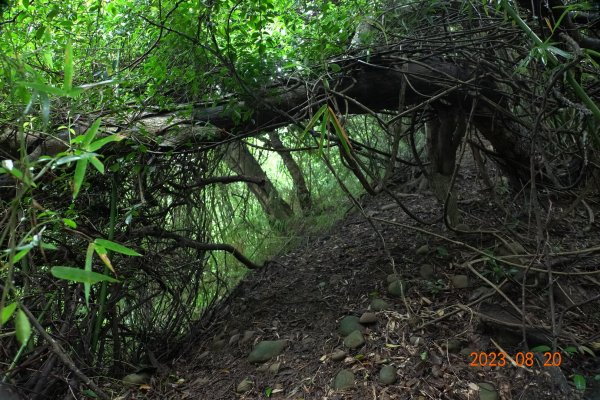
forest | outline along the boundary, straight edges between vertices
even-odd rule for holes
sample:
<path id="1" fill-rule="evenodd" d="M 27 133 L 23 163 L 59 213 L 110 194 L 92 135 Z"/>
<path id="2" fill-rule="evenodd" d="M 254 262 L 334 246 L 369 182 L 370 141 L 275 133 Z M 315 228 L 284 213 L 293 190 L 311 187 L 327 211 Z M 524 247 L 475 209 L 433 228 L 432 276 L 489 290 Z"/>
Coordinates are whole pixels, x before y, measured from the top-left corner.
<path id="1" fill-rule="evenodd" d="M 47 399 L 600 399 L 600 3 L 590 0 L 133 0 L 0 0 L 0 400 Z"/>

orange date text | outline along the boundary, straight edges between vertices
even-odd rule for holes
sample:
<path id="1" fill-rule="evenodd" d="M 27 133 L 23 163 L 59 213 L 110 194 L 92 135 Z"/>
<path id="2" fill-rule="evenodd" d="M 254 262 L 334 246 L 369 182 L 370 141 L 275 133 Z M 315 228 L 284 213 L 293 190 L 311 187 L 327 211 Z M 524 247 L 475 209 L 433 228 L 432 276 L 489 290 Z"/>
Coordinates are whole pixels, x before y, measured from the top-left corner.
<path id="1" fill-rule="evenodd" d="M 469 354 L 470 360 L 469 367 L 504 367 L 508 365 L 508 357 L 506 353 L 502 352 L 472 352 Z M 532 367 L 535 363 L 535 355 L 531 352 L 517 352 L 512 358 L 512 359 L 517 367 Z M 558 352 L 543 352 L 542 354 L 543 358 L 542 367 L 557 367 L 561 365 L 562 361 L 562 355 Z"/>

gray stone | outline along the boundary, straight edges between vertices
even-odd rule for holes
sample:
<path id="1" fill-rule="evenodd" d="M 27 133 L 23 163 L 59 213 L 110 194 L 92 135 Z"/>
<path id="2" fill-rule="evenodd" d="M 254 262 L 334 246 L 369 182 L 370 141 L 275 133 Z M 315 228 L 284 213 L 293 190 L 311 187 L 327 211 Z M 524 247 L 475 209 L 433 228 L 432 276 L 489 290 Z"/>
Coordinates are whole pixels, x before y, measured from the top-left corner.
<path id="1" fill-rule="evenodd" d="M 444 347 L 446 348 L 449 353 L 458 353 L 462 346 L 461 341 L 460 341 L 456 339 L 451 339 L 444 343 Z"/>
<path id="2" fill-rule="evenodd" d="M 269 368 L 268 369 L 269 373 L 275 375 L 278 373 L 281 366 L 281 364 L 280 362 L 276 362 L 272 364 L 271 364 Z"/>
<path id="3" fill-rule="evenodd" d="M 248 391 L 252 389 L 253 385 L 253 382 L 248 378 L 246 378 L 243 380 L 237 385 L 236 390 L 237 393 L 243 393 Z"/>
<path id="4" fill-rule="evenodd" d="M 211 346 L 210 346 L 212 350 L 219 350 L 223 348 L 224 348 L 226 343 L 224 339 L 219 339 L 221 338 L 214 340 L 211 344 Z"/>
<path id="5" fill-rule="evenodd" d="M 140 385 L 145 384 L 149 382 L 151 378 L 150 374 L 146 373 L 135 373 L 127 375 L 122 379 L 123 383 L 130 385 Z"/>
<path id="6" fill-rule="evenodd" d="M 340 349 L 335 349 L 333 353 L 331 355 L 331 359 L 334 361 L 341 361 L 345 359 L 347 353 L 344 350 Z"/>
<path id="7" fill-rule="evenodd" d="M 375 298 L 371 301 L 370 306 L 370 308 L 374 311 L 381 311 L 389 309 L 389 304 L 384 300 L 379 298 Z"/>
<path id="8" fill-rule="evenodd" d="M 413 346 L 417 346 L 423 344 L 424 341 L 422 337 L 416 336 L 411 336 L 409 339 L 410 344 Z"/>
<path id="9" fill-rule="evenodd" d="M 379 375 L 379 379 L 383 385 L 389 385 L 395 383 L 396 379 L 397 379 L 396 372 L 396 368 L 392 366 L 388 365 L 381 367 L 381 369 Z"/>
<path id="10" fill-rule="evenodd" d="M 403 292 L 404 294 L 406 289 L 405 285 L 402 280 L 397 280 L 392 282 L 391 282 L 388 287 L 388 293 L 393 296 L 400 297 L 401 297 Z"/>
<path id="11" fill-rule="evenodd" d="M 425 244 L 416 249 L 416 254 L 419 255 L 425 255 L 429 252 L 430 248 L 427 244 Z"/>
<path id="12" fill-rule="evenodd" d="M 498 393 L 493 385 L 489 383 L 486 382 L 482 382 L 477 384 L 479 388 L 479 400 L 497 400 L 500 398 L 499 397 Z"/>
<path id="13" fill-rule="evenodd" d="M 287 340 L 278 340 L 276 341 L 263 341 L 257 344 L 254 349 L 250 354 L 247 359 L 248 362 L 253 363 L 259 363 L 267 361 L 276 356 L 280 354 L 287 345 Z"/>
<path id="14" fill-rule="evenodd" d="M 462 223 L 457 225 L 456 224 L 455 229 L 458 231 L 462 231 L 457 233 L 468 232 L 470 231 L 470 230 L 468 226 L 466 224 Z"/>
<path id="15" fill-rule="evenodd" d="M 255 334 L 255 331 L 251 330 L 246 330 L 240 340 L 240 344 L 244 344 L 250 341 Z"/>
<path id="16" fill-rule="evenodd" d="M 435 271 L 433 266 L 429 264 L 422 264 L 420 268 L 420 275 L 422 279 L 428 280 L 432 279 L 434 275 L 434 271 Z"/>
<path id="17" fill-rule="evenodd" d="M 366 312 L 362 314 L 359 320 L 360 323 L 363 324 L 373 324 L 377 322 L 377 316 L 375 313 L 371 312 Z"/>
<path id="18" fill-rule="evenodd" d="M 240 334 L 235 334 L 230 338 L 229 343 L 230 346 L 234 345 L 239 342 L 240 338 Z"/>
<path id="19" fill-rule="evenodd" d="M 363 345 L 365 342 L 364 338 L 362 334 L 359 330 L 355 330 L 347 336 L 346 337 L 343 342 L 346 347 L 353 349 L 355 349 Z"/>
<path id="20" fill-rule="evenodd" d="M 359 317 L 355 316 L 345 316 L 340 322 L 339 331 L 342 336 L 347 336 L 352 332 L 356 330 L 360 330 L 362 332 L 364 328 L 359 321 Z"/>
<path id="21" fill-rule="evenodd" d="M 462 289 L 470 287 L 469 286 L 469 280 L 468 276 L 464 275 L 456 275 L 451 278 L 453 286 L 458 289 Z"/>
<path id="22" fill-rule="evenodd" d="M 349 389 L 353 387 L 355 378 L 353 372 L 346 369 L 342 369 L 336 376 L 334 380 L 333 387 L 336 390 L 344 390 Z"/>
<path id="23" fill-rule="evenodd" d="M 402 278 L 403 277 L 399 274 L 393 273 L 395 274 L 389 274 L 386 279 L 387 283 L 389 284 L 397 280 L 401 280 Z"/>

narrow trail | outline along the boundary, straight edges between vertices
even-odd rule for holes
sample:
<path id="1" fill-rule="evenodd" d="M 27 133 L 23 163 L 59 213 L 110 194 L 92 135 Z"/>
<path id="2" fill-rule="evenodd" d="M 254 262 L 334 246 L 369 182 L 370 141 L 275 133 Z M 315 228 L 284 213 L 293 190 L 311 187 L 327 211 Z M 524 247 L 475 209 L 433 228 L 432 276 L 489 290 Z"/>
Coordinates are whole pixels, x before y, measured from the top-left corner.
<path id="1" fill-rule="evenodd" d="M 504 351 L 513 358 L 519 346 L 519 329 L 502 329 L 482 316 L 491 313 L 498 318 L 506 313 L 505 301 L 465 266 L 465 262 L 482 256 L 463 246 L 395 225 L 375 222 L 394 261 L 394 270 L 379 238 L 363 214 L 355 211 L 326 234 L 308 241 L 294 251 L 275 260 L 263 270 L 248 275 L 214 316 L 215 323 L 198 335 L 194 344 L 169 366 L 169 376 L 162 377 L 147 398 L 176 399 L 470 399 L 530 399 L 575 398 L 563 372 L 557 368 L 544 367 L 520 368 L 508 362 L 505 366 L 469 367 L 473 352 L 495 353 Z M 485 198 L 489 195 L 477 185 L 474 174 L 467 171 L 459 179 L 459 208 L 467 212 L 461 216 L 470 229 L 489 228 L 505 223 L 506 215 Z M 364 200 L 364 213 L 370 217 L 416 226 L 387 194 Z M 424 219 L 439 219 L 439 207 L 430 193 L 405 195 L 397 188 L 396 192 L 410 209 Z M 426 229 L 499 255 L 502 245 L 486 234 L 456 235 L 437 224 Z M 266 362 L 249 362 L 249 354 L 264 341 L 274 341 L 276 349 Z M 546 299 L 541 286 L 538 294 L 531 294 L 534 320 L 540 322 L 539 309 Z M 594 368 L 580 360 L 563 357 L 563 370 Z M 479 272 L 494 281 L 490 265 L 474 264 Z M 502 289 L 517 302 L 518 287 L 507 285 Z M 590 330 L 600 319 L 597 315 L 577 324 L 589 324 Z M 399 281 L 405 288 L 405 299 L 396 291 Z M 600 391 L 592 391 L 589 399 L 600 399 Z M 564 231 L 565 241 L 572 232 Z M 487 295 L 488 300 L 476 302 Z"/>

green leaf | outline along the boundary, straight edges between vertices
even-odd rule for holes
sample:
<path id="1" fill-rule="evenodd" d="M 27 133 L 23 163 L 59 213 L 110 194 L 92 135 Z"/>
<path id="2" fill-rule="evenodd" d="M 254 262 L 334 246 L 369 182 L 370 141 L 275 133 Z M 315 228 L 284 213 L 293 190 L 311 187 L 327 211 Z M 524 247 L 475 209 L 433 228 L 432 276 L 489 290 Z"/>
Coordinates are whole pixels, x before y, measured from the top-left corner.
<path id="1" fill-rule="evenodd" d="M 86 132 L 84 136 L 83 143 L 83 148 L 86 150 L 90 151 L 89 147 L 97 133 L 100 126 L 101 120 L 97 118 Z"/>
<path id="2" fill-rule="evenodd" d="M 131 256 L 142 256 L 139 253 L 131 249 L 120 244 L 103 239 L 94 239 L 94 243 L 99 245 L 111 251 Z"/>
<path id="3" fill-rule="evenodd" d="M 40 93 L 52 94 L 58 96 L 69 96 L 70 93 L 60 88 L 58 88 L 38 82 L 25 82 L 21 81 L 16 83 L 18 84 L 27 87 L 36 91 Z"/>
<path id="4" fill-rule="evenodd" d="M 583 376 L 578 374 L 574 374 L 573 377 L 573 382 L 577 390 L 584 391 L 586 388 L 586 380 Z"/>
<path id="5" fill-rule="evenodd" d="M 72 88 L 73 72 L 73 57 L 72 44 L 69 39 L 65 48 L 65 57 L 64 76 L 64 80 L 63 89 L 68 92 L 70 92 Z"/>
<path id="6" fill-rule="evenodd" d="M 42 120 L 45 125 L 49 122 L 50 112 L 50 102 L 48 94 L 44 92 L 40 92 L 42 93 L 39 93 L 41 108 L 42 114 Z"/>
<path id="7" fill-rule="evenodd" d="M 48 250 L 56 250 L 59 248 L 53 244 L 49 243 L 41 242 L 40 245 L 41 248 Z"/>
<path id="8" fill-rule="evenodd" d="M 83 157 L 80 155 L 70 155 L 61 157 L 57 160 L 56 159 L 55 165 L 58 166 L 69 163 L 71 162 L 80 160 Z"/>
<path id="9" fill-rule="evenodd" d="M 80 159 L 77 163 L 74 175 L 73 198 L 75 200 L 81 188 L 83 183 L 88 162 L 88 159 Z"/>
<path id="10" fill-rule="evenodd" d="M 571 355 L 576 354 L 578 351 L 576 347 L 574 346 L 569 346 L 565 348 L 564 351 Z"/>
<path id="11" fill-rule="evenodd" d="M 93 157 L 89 159 L 90 163 L 102 174 L 105 172 L 104 165 L 97 157 Z"/>
<path id="12" fill-rule="evenodd" d="M 15 311 L 17 306 L 17 302 L 13 302 L 13 303 L 6 305 L 2 310 L 0 314 L 0 327 L 6 324 Z"/>
<path id="13" fill-rule="evenodd" d="M 121 141 L 124 137 L 120 135 L 114 134 L 116 135 L 111 135 L 104 138 L 98 140 L 90 144 L 89 149 L 89 151 L 96 151 L 98 150 L 108 143 L 117 141 Z"/>
<path id="14" fill-rule="evenodd" d="M 118 280 L 109 276 L 92 271 L 88 271 L 78 268 L 69 267 L 63 266 L 56 266 L 51 269 L 52 275 L 57 278 L 70 281 L 77 282 L 92 284 L 105 281 L 110 282 L 119 282 Z"/>
<path id="15" fill-rule="evenodd" d="M 35 39 L 38 40 L 40 40 L 44 34 L 46 29 L 47 28 L 43 25 L 41 25 L 36 31 L 35 35 Z"/>
<path id="16" fill-rule="evenodd" d="M 84 269 L 87 272 L 92 272 L 92 263 L 94 251 L 95 247 L 93 243 L 89 243 L 87 248 Z M 89 300 L 91 289 L 91 284 L 88 282 L 84 282 L 84 296 L 86 303 L 89 308 Z"/>
<path id="17" fill-rule="evenodd" d="M 57 166 L 84 159 L 88 160 L 94 157 L 96 157 L 99 155 L 97 153 L 89 152 L 82 152 L 79 154 L 70 155 L 64 156 L 59 158 L 55 163 Z"/>
<path id="18" fill-rule="evenodd" d="M 20 260 L 26 255 L 27 255 L 32 248 L 34 246 L 29 246 L 15 254 L 14 258 L 13 259 L 13 263 L 17 263 Z"/>
<path id="19" fill-rule="evenodd" d="M 71 219 L 65 218 L 63 218 L 62 221 L 65 225 L 71 228 L 76 229 L 77 227 L 77 223 Z"/>
<path id="20" fill-rule="evenodd" d="M 17 312 L 15 319 L 15 327 L 16 335 L 17 339 L 21 345 L 24 345 L 28 340 L 31 335 L 31 325 L 29 320 L 27 316 L 23 310 L 19 309 Z"/>
<path id="21" fill-rule="evenodd" d="M 342 69 L 338 64 L 332 63 L 334 64 L 330 64 L 329 66 L 332 71 L 332 72 L 337 73 L 341 71 Z"/>

